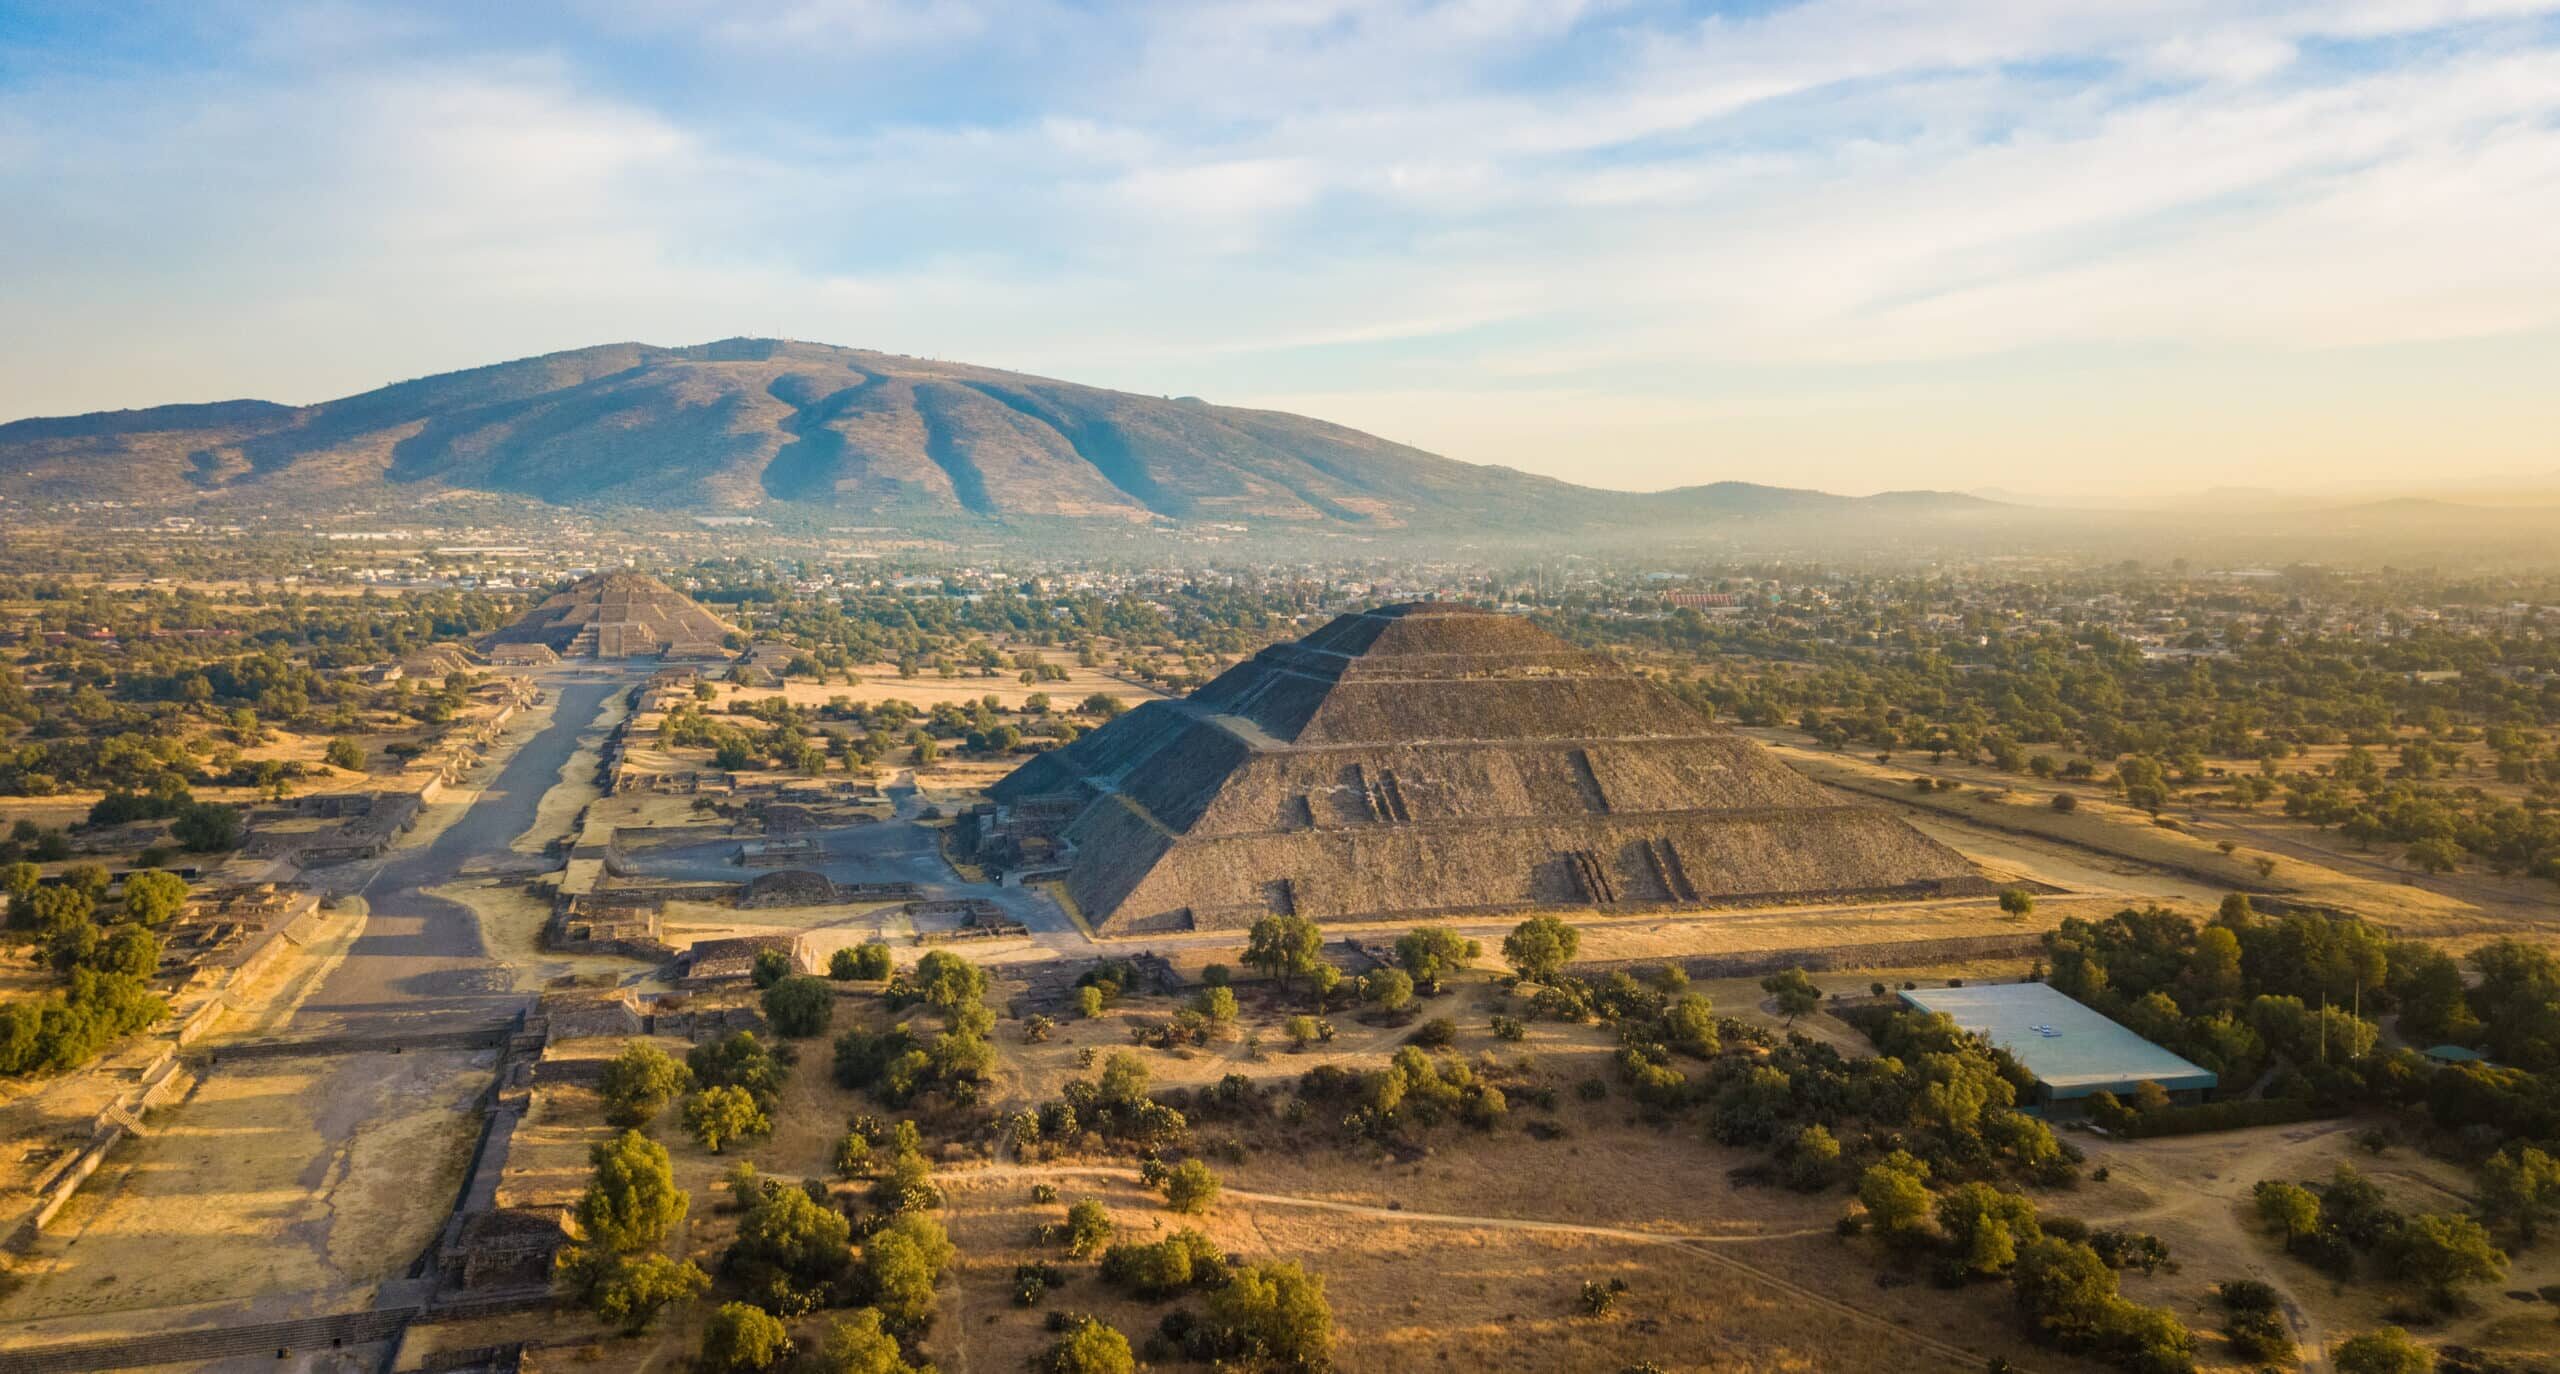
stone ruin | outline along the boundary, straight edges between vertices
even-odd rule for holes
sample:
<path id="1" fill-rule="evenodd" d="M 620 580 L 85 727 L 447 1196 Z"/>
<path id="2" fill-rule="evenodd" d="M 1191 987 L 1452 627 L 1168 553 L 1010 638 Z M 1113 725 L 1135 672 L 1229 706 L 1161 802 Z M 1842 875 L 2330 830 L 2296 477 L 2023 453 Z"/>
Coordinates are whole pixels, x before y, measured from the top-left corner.
<path id="1" fill-rule="evenodd" d="M 493 657 L 503 645 L 541 644 L 563 658 L 618 659 L 658 656 L 670 659 L 726 659 L 729 655 L 725 640 L 737 630 L 689 598 L 651 577 L 628 570 L 594 574 L 549 597 L 516 622 L 481 643 Z"/>
<path id="2" fill-rule="evenodd" d="M 1064 748 L 1035 757 L 991 789 L 996 803 L 1022 813 L 1069 805 L 1067 891 L 1102 935 L 1243 926 L 1268 913 L 1334 920 L 1553 909 L 1668 907 L 1987 892 L 1992 886 L 1959 855 L 1881 808 L 1848 799 L 1788 769 L 1756 744 L 1711 722 L 1661 684 L 1523 620 L 1453 603 L 1414 603 L 1343 615 L 1302 640 L 1265 649 L 1181 700 L 1149 702 Z"/>

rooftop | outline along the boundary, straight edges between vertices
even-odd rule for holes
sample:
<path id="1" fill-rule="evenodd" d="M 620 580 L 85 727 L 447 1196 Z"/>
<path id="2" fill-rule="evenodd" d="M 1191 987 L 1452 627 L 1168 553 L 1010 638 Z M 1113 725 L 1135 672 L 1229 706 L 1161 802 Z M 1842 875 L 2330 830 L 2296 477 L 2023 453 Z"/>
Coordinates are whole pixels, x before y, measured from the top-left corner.
<path id="1" fill-rule="evenodd" d="M 2217 1075 L 2168 1051 L 2044 983 L 2030 982 L 1904 991 L 1901 1000 L 1922 1011 L 1945 1013 L 1964 1029 L 1978 1033 L 2016 1058 L 2043 1084 L 2052 1099 L 2082 1098 L 2102 1089 L 2122 1094 L 2145 1080 L 2172 1091 L 2209 1089 L 2217 1085 Z"/>

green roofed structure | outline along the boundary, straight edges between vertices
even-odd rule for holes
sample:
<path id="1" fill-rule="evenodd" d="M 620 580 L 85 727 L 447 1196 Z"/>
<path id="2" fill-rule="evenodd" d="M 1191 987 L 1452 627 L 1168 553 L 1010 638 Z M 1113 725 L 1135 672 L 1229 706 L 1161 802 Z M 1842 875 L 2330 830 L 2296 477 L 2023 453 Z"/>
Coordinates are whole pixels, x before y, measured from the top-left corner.
<path id="1" fill-rule="evenodd" d="M 2105 1090 L 2122 1098 L 2144 1081 L 2156 1082 L 2177 1101 L 2195 1101 L 2218 1084 L 2217 1075 L 2147 1040 L 2091 1008 L 2042 982 L 1902 991 L 1902 1002 L 1920 1011 L 1946 1014 L 1965 1030 L 1979 1034 L 2017 1059 L 2037 1080 L 2037 1098 L 2042 1103 L 2071 1102 Z"/>

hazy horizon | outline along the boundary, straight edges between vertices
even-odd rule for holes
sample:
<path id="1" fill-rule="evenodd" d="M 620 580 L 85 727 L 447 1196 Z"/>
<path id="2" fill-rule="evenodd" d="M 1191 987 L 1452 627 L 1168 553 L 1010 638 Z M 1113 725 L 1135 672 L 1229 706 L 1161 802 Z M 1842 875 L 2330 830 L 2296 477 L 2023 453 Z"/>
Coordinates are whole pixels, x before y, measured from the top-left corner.
<path id="1" fill-rule="evenodd" d="M 2121 505 L 2229 487 L 2389 495 L 2549 487 L 2560 462 L 2560 260 L 2547 243 L 2560 191 L 2560 0 L 2120 5 L 1509 3 L 1105 6 L 806 0 L 724 5 L 660 1 L 548 11 L 392 6 L 15 7 L 0 22 L 0 179 L 17 327 L 0 353 L 0 419 L 244 397 L 308 404 L 407 378 L 590 344 L 772 335 L 965 360 L 1139 392 L 1294 410 L 1459 458 L 1635 491 L 1732 479 L 1855 493 L 1922 487 Z"/>

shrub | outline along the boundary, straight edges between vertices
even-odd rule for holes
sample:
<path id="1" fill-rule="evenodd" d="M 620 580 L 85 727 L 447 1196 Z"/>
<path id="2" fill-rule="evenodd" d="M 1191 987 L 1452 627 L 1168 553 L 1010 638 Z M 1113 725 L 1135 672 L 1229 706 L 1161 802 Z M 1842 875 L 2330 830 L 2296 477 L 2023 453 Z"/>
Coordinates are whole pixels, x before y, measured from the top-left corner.
<path id="1" fill-rule="evenodd" d="M 1102 1253 L 1114 1232 L 1114 1227 L 1102 1205 L 1092 1199 L 1081 1199 L 1069 1206 L 1066 1225 L 1066 1249 L 1075 1258 L 1086 1258 Z"/>
<path id="2" fill-rule="evenodd" d="M 1195 1286 L 1212 1286 L 1228 1277 L 1225 1259 L 1208 1238 L 1197 1230 L 1183 1228 L 1154 1243 L 1125 1243 L 1113 1245 L 1102 1252 L 1100 1267 L 1103 1280 L 1146 1300 L 1163 1299 Z"/>
<path id="3" fill-rule="evenodd" d="M 2375 1331 L 2361 1334 L 2342 1342 L 2332 1354 L 2332 1365 L 2337 1374 L 2429 1374 L 2436 1366 L 2435 1355 L 2398 1326 L 2386 1326 Z"/>
<path id="4" fill-rule="evenodd" d="M 1214 1204 L 1220 1190 L 1220 1184 L 1213 1172 L 1200 1160 L 1188 1159 L 1173 1167 L 1166 1177 L 1163 1188 L 1169 1207 L 1177 1213 L 1196 1214 L 1208 1211 Z"/>

